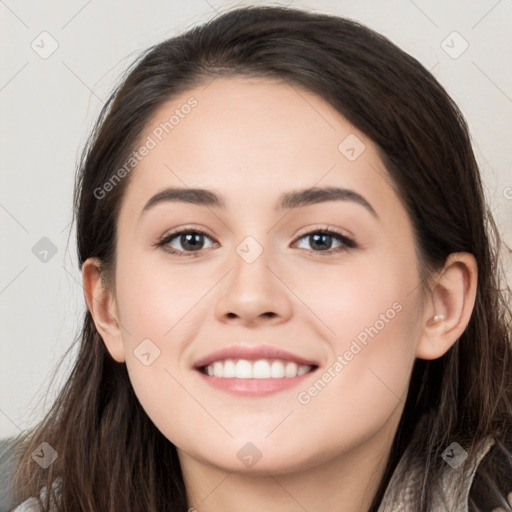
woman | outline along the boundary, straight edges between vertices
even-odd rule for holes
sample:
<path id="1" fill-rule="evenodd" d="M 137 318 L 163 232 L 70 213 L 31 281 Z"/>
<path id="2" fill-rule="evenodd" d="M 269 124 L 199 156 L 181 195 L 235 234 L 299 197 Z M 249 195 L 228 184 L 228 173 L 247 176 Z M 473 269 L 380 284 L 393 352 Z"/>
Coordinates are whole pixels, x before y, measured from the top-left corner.
<path id="1" fill-rule="evenodd" d="M 278 7 L 238 8 L 146 51 L 104 107 L 82 159 L 75 191 L 78 252 L 87 307 L 78 358 L 66 385 L 46 418 L 23 443 L 15 483 L 16 497 L 28 506 L 40 492 L 40 510 L 106 511 L 335 510 L 368 512 L 508 509 L 512 487 L 510 440 L 512 425 L 510 310 L 499 282 L 499 236 L 484 200 L 480 176 L 462 114 L 428 71 L 385 38 L 352 20 Z"/>

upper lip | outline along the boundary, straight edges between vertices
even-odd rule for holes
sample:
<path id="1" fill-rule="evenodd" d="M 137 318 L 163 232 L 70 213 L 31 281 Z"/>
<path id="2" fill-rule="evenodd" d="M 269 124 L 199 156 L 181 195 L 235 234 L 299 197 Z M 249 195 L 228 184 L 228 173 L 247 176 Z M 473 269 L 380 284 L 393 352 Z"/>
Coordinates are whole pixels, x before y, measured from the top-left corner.
<path id="1" fill-rule="evenodd" d="M 228 359 L 238 359 L 251 360 L 268 359 L 266 360 L 279 359 L 295 362 L 299 365 L 319 366 L 315 361 L 306 359 L 285 350 L 269 345 L 247 346 L 249 345 L 231 345 L 209 354 L 197 361 L 194 365 L 195 368 L 201 368 L 209 365 L 216 361 Z"/>

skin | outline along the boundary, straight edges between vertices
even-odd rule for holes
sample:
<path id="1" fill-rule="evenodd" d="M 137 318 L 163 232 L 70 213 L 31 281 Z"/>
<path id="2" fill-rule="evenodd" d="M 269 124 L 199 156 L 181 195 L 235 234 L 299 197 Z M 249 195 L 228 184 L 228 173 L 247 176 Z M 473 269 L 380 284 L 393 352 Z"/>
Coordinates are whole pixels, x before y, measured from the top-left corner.
<path id="1" fill-rule="evenodd" d="M 161 106 L 142 135 L 141 141 L 193 95 L 199 104 L 139 163 L 126 190 L 119 216 L 115 292 L 102 288 L 96 259 L 88 259 L 83 266 L 83 283 L 88 308 L 113 359 L 126 363 L 135 393 L 154 424 L 178 449 L 190 504 L 200 512 L 328 510 L 367 511 L 380 482 L 402 411 L 415 358 L 433 359 L 442 356 L 466 328 L 474 303 L 478 270 L 472 254 L 453 253 L 440 273 L 432 278 L 432 295 L 422 299 L 418 264 L 411 223 L 372 142 L 320 97 L 283 82 L 238 78 L 218 78 L 208 85 L 193 89 Z M 319 363 L 319 369 L 298 387 L 261 397 L 238 397 L 206 385 L 192 366 L 201 357 L 233 343 L 274 345 Z M 376 219 L 362 205 L 348 201 L 331 201 L 278 212 L 273 209 L 281 193 L 315 186 L 337 186 L 351 189 L 364 196 L 378 214 Z M 297 394 L 309 388 L 343 354 L 361 331 L 375 323 L 396 302 L 403 307 L 308 404 L 298 403 Z M 167 186 L 211 189 L 225 198 L 226 210 L 178 202 L 159 204 L 139 217 L 147 199 Z M 175 256 L 153 246 L 162 237 L 180 226 L 209 231 L 198 256 Z M 326 225 L 355 240 L 358 247 L 327 255 L 304 235 L 321 231 Z M 337 148 L 349 134 L 355 134 L 367 149 L 354 161 L 349 161 Z M 250 265 L 235 250 L 250 234 L 264 250 Z M 132 351 L 148 337 L 161 353 L 148 367 Z M 250 441 L 261 453 L 260 461 L 248 468 L 236 455 Z M 171 244 L 177 250 L 185 251 L 178 235 Z M 333 251 L 343 244 L 332 238 Z"/>
<path id="2" fill-rule="evenodd" d="M 512 492 L 509 492 L 507 496 L 507 501 L 510 507 L 512 507 Z M 506 511 L 503 507 L 493 508 L 492 512 L 506 512 Z"/>

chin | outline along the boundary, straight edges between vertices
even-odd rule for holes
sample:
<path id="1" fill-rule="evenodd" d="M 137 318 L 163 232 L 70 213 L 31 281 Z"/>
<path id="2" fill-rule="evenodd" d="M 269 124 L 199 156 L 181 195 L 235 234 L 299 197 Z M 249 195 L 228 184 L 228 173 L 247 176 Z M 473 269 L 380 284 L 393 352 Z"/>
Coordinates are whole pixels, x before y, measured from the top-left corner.
<path id="1" fill-rule="evenodd" d="M 273 447 L 265 447 L 263 442 L 257 443 L 243 442 L 245 443 L 239 443 L 233 448 L 229 447 L 217 453 L 198 454 L 197 458 L 208 464 L 216 467 L 224 471 L 257 476 L 268 476 L 269 473 L 273 475 L 286 474 L 297 472 L 313 467 L 323 462 L 313 455 L 309 458 L 302 451 L 304 446 L 298 444 L 292 447 L 289 447 L 289 451 L 278 451 Z M 297 453 L 301 453 L 301 458 L 297 459 Z"/>

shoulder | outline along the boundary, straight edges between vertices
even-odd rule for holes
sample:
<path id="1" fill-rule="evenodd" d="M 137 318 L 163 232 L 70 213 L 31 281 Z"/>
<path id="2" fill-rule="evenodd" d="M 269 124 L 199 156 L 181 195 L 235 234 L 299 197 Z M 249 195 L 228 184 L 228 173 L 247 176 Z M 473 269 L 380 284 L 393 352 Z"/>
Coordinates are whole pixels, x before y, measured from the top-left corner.
<path id="1" fill-rule="evenodd" d="M 433 483 L 434 489 L 432 507 L 432 512 L 455 510 L 462 512 L 473 512 L 480 509 L 468 509 L 468 504 L 471 503 L 470 493 L 476 473 L 494 443 L 492 437 L 487 437 L 479 442 L 476 452 L 473 456 L 469 469 L 463 476 L 463 486 L 459 489 L 462 464 L 459 462 L 465 459 L 461 456 L 455 462 L 447 463 L 439 480 Z M 425 464 L 424 459 L 407 450 L 395 469 L 385 493 L 378 512 L 410 512 L 414 510 L 416 497 L 418 490 L 424 482 L 425 472 Z M 458 498 L 456 490 L 460 490 L 461 494 Z"/>
<path id="2" fill-rule="evenodd" d="M 481 462 L 475 473 L 469 495 L 469 512 L 471 512 L 502 507 L 508 502 L 510 503 L 510 496 L 512 493 L 512 441 L 506 443 L 502 448 L 495 443 L 489 450 Z"/>
<path id="3" fill-rule="evenodd" d="M 31 497 L 17 506 L 17 507 L 12 510 L 12 512 L 40 512 L 41 508 L 40 507 L 37 499 L 33 497 Z"/>
<path id="4" fill-rule="evenodd" d="M 35 497 L 31 497 L 15 507 L 11 512 L 41 512 L 42 509 L 40 505 L 40 501 Z M 51 500 L 51 506 L 55 506 L 55 499 L 54 497 L 59 495 L 61 488 L 62 482 L 62 478 L 57 478 L 53 483 L 52 487 Z M 46 498 L 47 488 L 45 485 L 40 491 L 39 496 L 41 501 Z"/>

